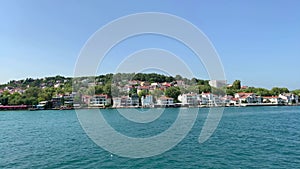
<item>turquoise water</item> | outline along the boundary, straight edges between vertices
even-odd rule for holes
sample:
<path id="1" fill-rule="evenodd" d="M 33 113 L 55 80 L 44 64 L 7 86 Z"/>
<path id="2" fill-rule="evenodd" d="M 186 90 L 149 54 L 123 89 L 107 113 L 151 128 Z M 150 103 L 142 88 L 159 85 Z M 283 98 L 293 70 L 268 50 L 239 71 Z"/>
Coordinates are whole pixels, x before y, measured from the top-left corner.
<path id="1" fill-rule="evenodd" d="M 99 147 L 85 134 L 78 121 L 75 111 L 10 111 L 0 112 L 0 168 L 300 168 L 300 107 L 249 107 L 244 108 L 226 108 L 218 128 L 209 140 L 202 144 L 198 144 L 198 138 L 209 109 L 200 109 L 196 123 L 184 140 L 172 149 L 160 155 L 148 158 L 136 159 L 125 158 L 113 155 Z M 104 110 L 103 114 L 109 123 L 121 133 L 125 133 L 129 136 L 149 137 L 165 130 L 172 124 L 177 116 L 177 109 L 168 109 L 159 119 L 148 124 L 138 124 L 127 121 L 114 110 Z"/>

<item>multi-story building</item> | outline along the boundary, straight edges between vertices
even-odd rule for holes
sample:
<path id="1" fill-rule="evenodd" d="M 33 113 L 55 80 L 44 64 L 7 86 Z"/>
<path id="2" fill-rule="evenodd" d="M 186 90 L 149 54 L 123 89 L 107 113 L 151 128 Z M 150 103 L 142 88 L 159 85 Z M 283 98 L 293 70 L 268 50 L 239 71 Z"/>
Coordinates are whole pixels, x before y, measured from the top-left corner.
<path id="1" fill-rule="evenodd" d="M 145 95 L 147 96 L 142 96 L 141 101 L 142 107 L 152 107 L 154 105 L 153 100 L 153 96 L 151 95 Z"/>
<path id="2" fill-rule="evenodd" d="M 94 107 L 104 107 L 111 104 L 111 99 L 107 96 L 109 95 L 103 94 L 99 94 L 101 95 L 95 95 L 91 97 L 89 102 L 89 106 Z"/>
<path id="3" fill-rule="evenodd" d="M 227 81 L 225 80 L 210 80 L 209 83 L 209 85 L 216 88 L 220 88 L 226 86 L 227 86 Z"/>
<path id="4" fill-rule="evenodd" d="M 174 99 L 169 97 L 163 96 L 161 96 L 161 97 L 157 99 L 157 105 L 160 106 L 168 106 L 166 107 L 170 106 L 174 106 Z"/>
<path id="5" fill-rule="evenodd" d="M 200 100 L 199 101 L 199 97 L 198 94 L 190 93 L 192 94 L 182 94 L 178 96 L 178 100 L 184 105 L 198 105 Z"/>
<path id="6" fill-rule="evenodd" d="M 242 103 L 262 103 L 263 101 L 262 97 L 258 96 L 254 93 L 237 93 L 234 95 L 236 96 L 234 97 L 239 99 L 239 103 L 241 104 Z"/>

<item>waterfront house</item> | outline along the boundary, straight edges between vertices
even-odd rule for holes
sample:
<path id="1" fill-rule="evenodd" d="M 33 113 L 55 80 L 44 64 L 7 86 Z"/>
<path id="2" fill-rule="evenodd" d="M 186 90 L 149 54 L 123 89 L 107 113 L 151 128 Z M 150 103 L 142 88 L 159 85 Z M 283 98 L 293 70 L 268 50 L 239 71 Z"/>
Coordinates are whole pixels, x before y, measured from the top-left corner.
<path id="1" fill-rule="evenodd" d="M 151 95 L 145 95 L 147 96 L 142 96 L 141 101 L 142 107 L 153 107 L 154 103 L 153 102 L 153 96 Z"/>
<path id="2" fill-rule="evenodd" d="M 132 106 L 132 98 L 128 96 L 122 96 L 121 99 L 121 107 L 128 107 Z"/>
<path id="3" fill-rule="evenodd" d="M 194 106 L 199 104 L 200 100 L 198 94 L 192 93 L 188 94 L 182 94 L 178 96 L 178 100 L 180 101 L 182 105 L 192 105 Z"/>
<path id="4" fill-rule="evenodd" d="M 203 93 L 202 92 L 201 97 L 200 105 L 215 106 L 220 106 L 221 104 L 221 100 L 217 95 L 210 93 Z"/>
<path id="5" fill-rule="evenodd" d="M 279 104 L 282 104 L 283 102 L 283 100 L 278 96 L 264 96 L 263 99 L 263 103 Z"/>
<path id="6" fill-rule="evenodd" d="M 93 96 L 87 95 L 83 95 L 81 98 L 82 103 L 86 104 L 87 106 L 89 104 L 90 100 L 92 97 Z"/>
<path id="7" fill-rule="evenodd" d="M 299 100 L 299 96 L 291 93 L 282 93 L 284 94 L 280 94 L 279 97 L 280 98 L 282 99 L 285 104 L 298 104 Z"/>
<path id="8" fill-rule="evenodd" d="M 121 107 L 121 97 L 113 97 L 113 106 L 111 107 L 117 108 Z"/>
<path id="9" fill-rule="evenodd" d="M 132 106 L 139 106 L 139 96 L 136 94 L 135 94 L 131 96 Z"/>
<path id="10" fill-rule="evenodd" d="M 116 108 L 127 107 L 138 106 L 139 104 L 139 97 L 136 95 L 131 96 L 133 97 L 125 96 L 117 97 L 113 97 L 113 105 L 112 107 Z"/>
<path id="11" fill-rule="evenodd" d="M 242 103 L 262 103 L 262 99 L 259 95 L 258 97 L 255 93 L 245 93 L 241 92 L 243 93 L 237 93 L 235 94 L 235 98 L 238 98 L 239 100 L 240 105 Z"/>
<path id="12" fill-rule="evenodd" d="M 174 99 L 169 97 L 163 96 L 162 96 L 158 98 L 157 101 L 157 105 L 160 106 L 168 106 L 166 107 L 170 106 L 174 106 Z"/>
<path id="13" fill-rule="evenodd" d="M 36 107 L 37 109 L 42 110 L 46 109 L 51 108 L 50 103 L 47 101 L 43 101 L 39 102 L 39 103 Z"/>
<path id="14" fill-rule="evenodd" d="M 237 98 L 235 98 L 233 97 L 230 102 L 230 105 L 236 106 L 240 104 L 240 100 Z"/>
<path id="15" fill-rule="evenodd" d="M 220 98 L 222 103 L 222 105 L 227 106 L 232 106 L 236 105 L 236 101 L 232 99 L 234 99 L 234 97 L 230 95 L 225 95 L 225 96 Z"/>
<path id="16" fill-rule="evenodd" d="M 51 100 L 52 104 L 52 108 L 58 109 L 62 106 L 63 102 L 63 99 L 61 95 L 58 95 L 54 97 L 53 96 Z"/>
<path id="17" fill-rule="evenodd" d="M 63 96 L 64 106 L 69 107 L 73 107 L 74 102 L 74 98 L 76 94 L 75 91 L 74 93 L 68 94 Z"/>
<path id="18" fill-rule="evenodd" d="M 104 107 L 111 104 L 111 99 L 107 96 L 109 95 L 103 94 L 99 94 L 101 95 L 95 95 L 90 98 L 89 106 L 92 107 Z"/>

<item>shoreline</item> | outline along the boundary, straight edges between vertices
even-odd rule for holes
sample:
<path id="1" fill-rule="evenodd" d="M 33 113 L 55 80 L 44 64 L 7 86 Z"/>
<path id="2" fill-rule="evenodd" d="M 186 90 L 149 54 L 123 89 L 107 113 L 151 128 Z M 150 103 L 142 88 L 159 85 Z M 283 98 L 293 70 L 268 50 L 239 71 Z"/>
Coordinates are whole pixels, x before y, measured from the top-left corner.
<path id="1" fill-rule="evenodd" d="M 259 104 L 243 104 L 231 106 L 223 106 L 225 105 L 215 106 L 202 105 L 196 106 L 174 106 L 176 105 L 169 106 L 143 107 L 139 106 L 123 107 L 81 107 L 59 108 L 45 109 L 41 109 L 33 108 L 32 106 L 24 105 L 4 105 L 6 106 L 0 105 L 0 111 L 19 111 L 23 110 L 28 111 L 50 110 L 75 110 L 75 109 L 79 110 L 83 109 L 81 110 L 88 109 L 86 110 L 93 109 L 150 109 L 169 108 L 217 108 L 224 107 L 222 108 L 235 107 L 273 107 L 271 106 L 278 107 L 282 107 L 289 106 L 287 107 L 294 106 L 300 106 L 300 104 L 289 105 L 285 104 L 276 104 L 263 103 Z"/>

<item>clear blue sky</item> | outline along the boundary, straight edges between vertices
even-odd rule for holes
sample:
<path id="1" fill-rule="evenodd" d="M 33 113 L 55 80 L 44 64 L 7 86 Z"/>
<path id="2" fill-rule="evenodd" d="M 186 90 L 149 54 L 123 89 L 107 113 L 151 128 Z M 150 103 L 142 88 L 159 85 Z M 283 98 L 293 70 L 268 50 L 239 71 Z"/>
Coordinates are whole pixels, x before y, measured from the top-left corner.
<path id="1" fill-rule="evenodd" d="M 0 83 L 4 83 L 14 79 L 23 79 L 27 77 L 35 78 L 55 75 L 72 76 L 77 58 L 80 50 L 91 35 L 100 28 L 111 21 L 125 15 L 141 12 L 164 12 L 179 16 L 191 22 L 204 32 L 214 45 L 218 52 L 223 64 L 227 79 L 231 82 L 236 79 L 242 80 L 243 85 L 270 88 L 274 86 L 285 86 L 291 89 L 300 88 L 300 80 L 298 71 L 300 63 L 300 1 L 294 0 L 255 0 L 243 1 L 237 0 L 227 1 L 223 0 L 213 1 L 202 1 L 150 0 L 146 1 L 136 0 L 117 1 L 113 0 L 100 1 L 84 0 L 0 0 L 0 50 L 1 70 Z M 172 48 L 172 44 L 163 46 L 164 43 L 151 43 L 151 39 L 157 41 L 156 37 L 144 37 L 148 42 L 127 51 L 121 44 L 117 53 L 122 56 L 130 53 L 135 49 L 140 49 L 146 47 L 157 47 L 161 45 L 171 51 L 181 51 L 176 47 Z M 102 66 L 102 72 L 110 72 L 109 66 Z M 134 42 L 142 39 L 137 38 L 131 40 Z"/>

